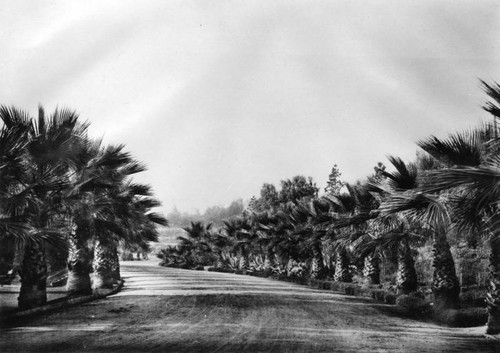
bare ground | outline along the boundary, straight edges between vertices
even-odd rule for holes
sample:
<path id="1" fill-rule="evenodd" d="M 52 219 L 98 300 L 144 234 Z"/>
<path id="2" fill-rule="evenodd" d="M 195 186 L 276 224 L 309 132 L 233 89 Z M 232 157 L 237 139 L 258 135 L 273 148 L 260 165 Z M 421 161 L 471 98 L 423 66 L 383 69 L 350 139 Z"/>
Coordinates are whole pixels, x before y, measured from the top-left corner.
<path id="1" fill-rule="evenodd" d="M 500 352 L 500 342 L 483 337 L 484 327 L 471 329 L 447 328 L 399 317 L 391 313 L 391 307 L 366 300 L 267 279 L 219 273 L 162 268 L 151 262 L 128 262 L 122 264 L 122 273 L 126 283 L 123 291 L 111 297 L 62 311 L 33 318 L 2 329 L 0 337 L 0 352 L 255 352 Z"/>

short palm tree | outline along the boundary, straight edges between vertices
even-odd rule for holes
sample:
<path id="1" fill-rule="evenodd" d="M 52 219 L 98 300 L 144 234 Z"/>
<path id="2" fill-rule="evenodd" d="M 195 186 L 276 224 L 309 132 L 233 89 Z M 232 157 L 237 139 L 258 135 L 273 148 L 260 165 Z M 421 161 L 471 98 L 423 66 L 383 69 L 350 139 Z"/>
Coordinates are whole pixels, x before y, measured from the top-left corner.
<path id="1" fill-rule="evenodd" d="M 191 222 L 190 226 L 183 228 L 186 232 L 186 236 L 180 236 L 177 238 L 179 242 L 178 246 L 179 252 L 185 256 L 186 262 L 186 266 L 190 268 L 201 265 L 206 265 L 210 263 L 211 257 L 211 248 L 209 242 L 211 224 L 206 225 L 201 222 Z"/>
<path id="2" fill-rule="evenodd" d="M 279 238 L 280 223 L 276 214 L 269 210 L 265 211 L 255 212 L 249 215 L 250 220 L 252 227 L 252 231 L 257 235 L 255 242 L 256 247 L 263 255 L 264 261 L 262 270 L 270 274 L 276 267 L 276 245 Z"/>
<path id="3" fill-rule="evenodd" d="M 228 267 L 229 263 L 229 259 L 231 246 L 231 242 L 227 236 L 220 231 L 210 232 L 210 241 L 209 243 L 211 247 L 211 253 L 215 255 L 214 263 L 214 267 L 220 269 L 224 269 Z"/>

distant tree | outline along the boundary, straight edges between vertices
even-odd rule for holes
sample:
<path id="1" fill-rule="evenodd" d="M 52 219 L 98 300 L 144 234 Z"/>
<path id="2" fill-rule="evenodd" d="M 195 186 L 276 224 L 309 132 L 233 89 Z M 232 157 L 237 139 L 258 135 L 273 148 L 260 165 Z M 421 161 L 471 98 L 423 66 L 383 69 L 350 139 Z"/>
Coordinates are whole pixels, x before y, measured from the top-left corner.
<path id="1" fill-rule="evenodd" d="M 188 227 L 194 222 L 210 223 L 214 226 L 218 227 L 222 226 L 224 221 L 241 215 L 244 210 L 243 199 L 239 199 L 232 202 L 228 207 L 218 206 L 209 206 L 202 215 L 198 212 L 192 213 L 180 212 L 175 206 L 167 216 L 170 224 L 175 227 L 183 228 Z"/>
<path id="2" fill-rule="evenodd" d="M 186 212 L 181 212 L 174 206 L 171 212 L 167 214 L 167 218 L 171 226 L 175 227 L 184 228 L 190 226 L 192 222 L 198 222 L 202 220 L 202 217 L 198 211 L 191 214 Z"/>
<path id="3" fill-rule="evenodd" d="M 181 219 L 181 214 L 177 208 L 175 205 L 168 215 L 168 219 L 170 220 L 171 224 L 176 225 L 176 226 L 180 223 Z"/>
<path id="4" fill-rule="evenodd" d="M 204 222 L 215 223 L 225 217 L 224 213 L 225 209 L 223 207 L 219 206 L 212 206 L 207 208 L 202 217 Z"/>
<path id="5" fill-rule="evenodd" d="M 260 194 L 260 199 L 261 207 L 264 209 L 268 209 L 273 207 L 277 205 L 279 201 L 279 196 L 278 192 L 273 184 L 264 183 L 261 189 Z"/>
<path id="6" fill-rule="evenodd" d="M 306 177 L 299 175 L 289 179 L 281 180 L 281 188 L 279 192 L 273 184 L 264 183 L 261 189 L 259 198 L 253 196 L 249 202 L 248 211 L 249 213 L 256 212 L 262 212 L 270 210 L 275 210 L 282 207 L 290 202 L 297 203 L 301 200 L 305 199 L 310 200 L 317 197 L 319 189 L 311 177 L 306 178 Z"/>
<path id="7" fill-rule="evenodd" d="M 224 221 L 233 218 L 240 216 L 244 210 L 243 202 L 242 198 L 232 202 L 228 207 L 214 206 L 207 208 L 201 219 L 206 223 L 211 223 L 216 226 L 222 226 Z"/>
<path id="8" fill-rule="evenodd" d="M 226 210 L 226 218 L 228 218 L 241 215 L 244 210 L 244 206 L 243 201 L 242 199 L 237 199 L 239 200 L 234 201 L 230 204 Z"/>
<path id="9" fill-rule="evenodd" d="M 260 196 L 258 199 L 254 195 L 251 199 L 248 208 L 250 212 L 261 212 L 275 208 L 279 205 L 279 194 L 276 188 L 273 184 L 268 183 L 264 183 L 261 188 L 260 192 Z"/>
<path id="10" fill-rule="evenodd" d="M 327 182 L 327 186 L 325 188 L 325 193 L 328 195 L 335 195 L 340 193 L 340 191 L 344 185 L 344 182 L 341 181 L 340 178 L 342 174 L 339 170 L 337 165 L 335 164 L 332 168 L 332 170 L 330 174 Z"/>
<path id="11" fill-rule="evenodd" d="M 301 200 L 305 198 L 312 199 L 317 197 L 319 190 L 315 183 L 311 177 L 306 178 L 306 177 L 299 175 L 291 179 L 281 180 L 281 189 L 279 193 L 279 201 L 284 204 L 290 201 L 296 203 Z"/>
<path id="12" fill-rule="evenodd" d="M 247 210 L 245 210 L 246 213 L 257 212 L 258 204 L 259 201 L 258 200 L 255 195 L 253 196 L 252 196 L 250 200 L 248 205 Z"/>

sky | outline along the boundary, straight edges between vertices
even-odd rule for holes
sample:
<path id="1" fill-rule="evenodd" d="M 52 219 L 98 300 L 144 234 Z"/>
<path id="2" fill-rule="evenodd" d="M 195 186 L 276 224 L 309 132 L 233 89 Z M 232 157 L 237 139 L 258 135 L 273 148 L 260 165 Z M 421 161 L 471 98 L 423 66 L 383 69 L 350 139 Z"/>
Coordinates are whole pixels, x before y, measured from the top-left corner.
<path id="1" fill-rule="evenodd" d="M 151 184 L 166 214 L 175 206 L 182 211 L 204 210 L 211 205 L 227 206 L 234 200 L 258 195 L 263 182 L 279 185 L 279 181 L 297 175 L 312 176 L 320 188 L 324 188 L 332 166 L 337 163 L 344 181 L 353 182 L 370 174 L 378 161 L 387 162 L 386 155 L 399 156 L 408 161 L 414 158 L 417 147 L 415 142 L 431 135 L 443 137 L 491 118 L 480 108 L 488 98 L 481 89 L 479 79 L 500 82 L 500 4 L 498 0 L 368 1 L 364 0 L 332 1 L 259 0 L 79 1 L 0 1 L 0 104 L 16 106 L 36 114 L 38 103 L 51 112 L 57 107 L 69 107 L 91 123 L 90 134 L 109 144 L 125 143 L 127 150 L 148 166 L 148 171 L 136 176 L 135 181 Z"/>

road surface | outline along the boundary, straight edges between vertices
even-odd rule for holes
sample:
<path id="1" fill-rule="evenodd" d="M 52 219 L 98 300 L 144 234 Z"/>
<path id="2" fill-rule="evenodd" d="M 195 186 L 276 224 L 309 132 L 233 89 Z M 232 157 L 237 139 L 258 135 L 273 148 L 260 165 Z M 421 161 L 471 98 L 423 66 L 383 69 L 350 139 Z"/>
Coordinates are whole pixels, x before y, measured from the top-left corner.
<path id="1" fill-rule="evenodd" d="M 122 275 L 126 281 L 124 289 L 116 295 L 104 299 L 50 314 L 45 314 L 3 329 L 0 333 L 0 352 L 234 352 L 388 352 L 500 352 L 500 342 L 483 336 L 484 328 L 460 329 L 443 327 L 391 315 L 388 306 L 362 299 L 309 288 L 293 284 L 254 277 L 211 272 L 170 269 L 157 266 L 155 261 L 142 262 L 126 262 L 122 264 Z"/>

